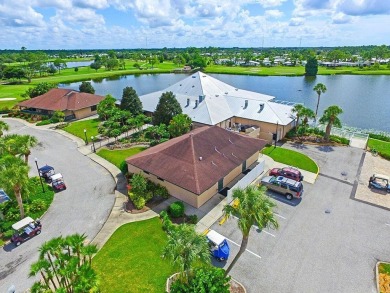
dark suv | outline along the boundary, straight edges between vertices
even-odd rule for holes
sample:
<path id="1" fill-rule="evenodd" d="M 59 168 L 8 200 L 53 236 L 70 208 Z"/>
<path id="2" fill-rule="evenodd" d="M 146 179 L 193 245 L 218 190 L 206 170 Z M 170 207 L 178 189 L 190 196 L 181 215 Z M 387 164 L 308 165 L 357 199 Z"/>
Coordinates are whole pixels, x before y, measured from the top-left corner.
<path id="1" fill-rule="evenodd" d="M 299 170 L 295 168 L 291 167 L 286 167 L 282 168 L 274 168 L 270 171 L 269 175 L 272 176 L 281 176 L 292 179 L 296 181 L 301 181 L 303 180 L 303 176 Z"/>
<path id="2" fill-rule="evenodd" d="M 261 181 L 262 185 L 266 186 L 269 189 L 282 194 L 285 195 L 288 200 L 292 200 L 293 197 L 298 198 L 302 197 L 303 189 L 303 184 L 300 182 L 287 178 L 280 176 L 276 177 L 272 176 L 265 176 Z"/>

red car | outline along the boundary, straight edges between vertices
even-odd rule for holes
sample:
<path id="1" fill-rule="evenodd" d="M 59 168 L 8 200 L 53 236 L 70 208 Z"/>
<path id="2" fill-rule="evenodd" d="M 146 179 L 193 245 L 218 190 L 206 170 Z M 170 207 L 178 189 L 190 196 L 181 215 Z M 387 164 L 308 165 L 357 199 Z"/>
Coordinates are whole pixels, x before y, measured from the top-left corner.
<path id="1" fill-rule="evenodd" d="M 299 170 L 295 168 L 291 167 L 286 167 L 282 168 L 272 168 L 269 174 L 271 176 L 281 176 L 292 179 L 299 182 L 303 180 L 303 176 Z"/>
<path id="2" fill-rule="evenodd" d="M 42 226 L 40 221 L 39 219 L 35 220 L 34 221 L 31 217 L 27 217 L 12 225 L 12 229 L 13 228 L 15 232 L 12 237 L 11 240 L 16 246 L 18 246 L 23 242 L 41 233 Z"/>

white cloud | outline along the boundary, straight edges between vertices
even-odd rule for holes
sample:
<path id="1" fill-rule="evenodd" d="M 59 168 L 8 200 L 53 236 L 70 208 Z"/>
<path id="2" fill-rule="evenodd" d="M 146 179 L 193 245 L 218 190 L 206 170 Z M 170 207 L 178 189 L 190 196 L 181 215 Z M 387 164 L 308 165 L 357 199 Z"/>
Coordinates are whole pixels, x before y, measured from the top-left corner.
<path id="1" fill-rule="evenodd" d="M 275 18 L 279 18 L 283 16 L 285 14 L 282 11 L 278 10 L 267 10 L 265 11 L 265 15 L 266 17 Z"/>
<path id="2" fill-rule="evenodd" d="M 39 13 L 30 6 L 26 0 L 26 2 L 22 0 L 18 1 L 12 1 L 6 0 L 1 2 L 0 3 L 0 22 L 5 26 L 12 26 L 23 27 L 30 26 L 37 27 L 44 26 L 43 15 Z"/>
<path id="3" fill-rule="evenodd" d="M 352 21 L 352 17 L 348 16 L 343 13 L 340 12 L 333 15 L 332 19 L 332 23 L 335 24 L 343 24 L 350 23 Z"/>
<path id="4" fill-rule="evenodd" d="M 293 17 L 295 18 L 291 18 L 289 22 L 289 25 L 292 26 L 300 26 L 304 24 L 304 18 L 298 17 Z"/>
<path id="5" fill-rule="evenodd" d="M 260 3 L 264 8 L 275 7 L 280 6 L 285 2 L 288 0 L 257 0 L 256 2 Z"/>
<path id="6" fill-rule="evenodd" d="M 358 16 L 361 15 L 369 15 L 390 14 L 390 0 L 342 0 L 338 5 L 338 9 L 342 12 L 348 15 Z"/>
<path id="7" fill-rule="evenodd" d="M 74 6 L 76 6 L 82 8 L 86 8 L 103 9 L 109 7 L 107 0 L 74 0 L 73 2 Z"/>

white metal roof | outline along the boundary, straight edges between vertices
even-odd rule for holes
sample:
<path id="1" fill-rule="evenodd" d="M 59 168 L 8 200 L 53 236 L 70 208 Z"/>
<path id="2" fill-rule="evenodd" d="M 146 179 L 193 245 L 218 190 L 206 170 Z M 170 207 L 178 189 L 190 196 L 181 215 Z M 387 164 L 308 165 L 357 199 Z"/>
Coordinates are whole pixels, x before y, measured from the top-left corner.
<path id="1" fill-rule="evenodd" d="M 53 181 L 55 180 L 62 179 L 62 177 L 61 173 L 57 173 L 53 175 L 50 177 Z"/>
<path id="2" fill-rule="evenodd" d="M 187 114 L 193 121 L 208 125 L 215 125 L 234 116 L 248 119 L 276 124 L 277 122 L 281 125 L 287 125 L 294 119 L 291 114 L 292 107 L 290 106 L 272 102 L 273 96 L 266 95 L 236 88 L 201 72 L 196 72 L 183 80 L 163 90 L 140 96 L 145 111 L 154 112 L 158 103 L 159 99 L 164 92 L 171 91 L 173 92 L 181 106 L 184 114 Z M 203 96 L 203 101 L 199 103 L 200 96 Z M 265 105 L 260 112 L 260 104 Z M 248 105 L 245 107 L 246 100 Z"/>
<path id="3" fill-rule="evenodd" d="M 26 226 L 30 223 L 34 222 L 34 221 L 31 217 L 27 217 L 23 219 L 18 222 L 14 223 L 12 226 L 12 227 L 14 230 L 18 230 Z"/>
<path id="4" fill-rule="evenodd" d="M 217 245 L 219 245 L 226 239 L 222 235 L 213 230 L 210 230 L 206 235 L 208 239 Z"/>

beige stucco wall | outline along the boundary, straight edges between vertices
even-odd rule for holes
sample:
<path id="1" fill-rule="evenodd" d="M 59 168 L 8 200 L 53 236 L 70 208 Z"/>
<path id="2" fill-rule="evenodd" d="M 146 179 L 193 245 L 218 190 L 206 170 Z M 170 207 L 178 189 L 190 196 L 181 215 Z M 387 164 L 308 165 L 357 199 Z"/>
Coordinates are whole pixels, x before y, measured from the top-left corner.
<path id="1" fill-rule="evenodd" d="M 94 115 L 98 112 L 96 111 L 91 111 L 91 107 L 86 107 L 88 108 L 84 108 L 79 110 L 74 111 L 74 113 L 76 117 L 76 119 L 80 119 L 90 116 Z"/>
<path id="2" fill-rule="evenodd" d="M 211 187 L 200 195 L 198 195 L 169 182 L 160 180 L 153 174 L 148 174 L 144 172 L 140 169 L 128 163 L 128 169 L 129 173 L 136 174 L 140 173 L 146 178 L 147 178 L 153 182 L 160 184 L 166 187 L 169 193 L 173 196 L 197 208 L 201 206 L 211 198 L 215 194 L 218 192 L 218 181 Z M 224 177 L 223 186 L 224 188 L 242 172 L 242 164 L 239 165 L 227 175 Z M 250 158 L 246 160 L 246 166 L 248 167 L 256 161 L 258 157 L 258 152 L 255 152 Z"/>

